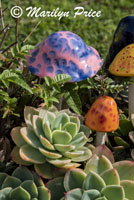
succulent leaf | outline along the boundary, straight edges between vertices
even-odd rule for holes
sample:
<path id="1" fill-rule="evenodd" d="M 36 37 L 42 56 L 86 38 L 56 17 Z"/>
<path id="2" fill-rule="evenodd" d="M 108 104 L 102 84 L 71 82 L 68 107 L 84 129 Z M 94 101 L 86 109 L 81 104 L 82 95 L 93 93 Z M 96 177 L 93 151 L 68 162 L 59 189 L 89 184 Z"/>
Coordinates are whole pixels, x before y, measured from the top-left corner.
<path id="1" fill-rule="evenodd" d="M 112 199 L 117 200 L 124 200 L 125 196 L 125 191 L 124 193 L 123 187 L 119 186 L 111 185 L 110 185 L 106 186 L 106 187 L 101 190 L 103 191 L 101 191 L 104 196 L 109 200 L 114 200 Z"/>
<path id="2" fill-rule="evenodd" d="M 101 191 L 106 185 L 103 179 L 96 173 L 92 171 L 90 171 L 88 175 L 86 177 L 83 183 L 83 189 L 87 190 L 94 189 L 98 189 L 96 190 Z"/>
<path id="3" fill-rule="evenodd" d="M 108 169 L 112 169 L 113 168 L 112 164 L 106 157 L 102 155 L 100 158 L 96 155 L 95 155 L 90 159 L 89 160 L 86 164 L 84 172 L 85 171 L 87 173 L 91 172 L 89 171 L 91 170 L 99 174 L 100 174 L 106 170 Z"/>
<path id="4" fill-rule="evenodd" d="M 131 179 L 130 174 L 133 174 L 133 166 L 133 162 L 127 161 L 122 161 L 112 164 L 106 157 L 101 155 L 99 158 L 97 155 L 92 156 L 88 162 L 89 162 L 91 166 L 89 167 L 87 175 L 82 169 L 72 169 L 66 172 L 65 176 L 64 177 L 64 187 L 67 193 L 59 200 L 78 200 L 76 199 L 83 200 L 134 200 L 133 192 L 134 190 L 134 180 L 130 180 L 133 179 L 133 175 Z M 127 175 L 122 175 L 128 173 L 129 170 L 131 172 Z M 103 170 L 103 166 L 104 164 L 104 168 Z M 100 167 L 100 169 L 97 168 Z"/>
<path id="5" fill-rule="evenodd" d="M 44 200 L 50 200 L 50 193 L 43 183 L 43 182 L 39 176 L 38 176 L 34 173 L 29 171 L 27 168 L 23 167 L 17 167 L 13 172 L 11 176 L 8 176 L 10 175 L 4 173 L 0 173 L 0 183 L 1 181 L 0 190 L 0 199 L 3 200 Z"/>
<path id="6" fill-rule="evenodd" d="M 40 164 L 44 163 L 46 159 L 45 158 L 38 150 L 28 145 L 25 145 L 21 147 L 19 152 L 22 159 L 28 162 L 39 164 Z"/>
<path id="7" fill-rule="evenodd" d="M 68 171 L 65 176 L 64 181 L 64 186 L 67 192 L 73 189 L 78 188 L 82 188 L 83 183 L 85 179 L 86 175 L 83 170 L 79 169 L 72 169 Z"/>
<path id="8" fill-rule="evenodd" d="M 120 178 L 118 173 L 116 169 L 112 168 L 114 169 L 109 169 L 105 171 L 100 175 L 103 179 L 105 181 L 106 185 L 119 185 L 120 183 Z"/>

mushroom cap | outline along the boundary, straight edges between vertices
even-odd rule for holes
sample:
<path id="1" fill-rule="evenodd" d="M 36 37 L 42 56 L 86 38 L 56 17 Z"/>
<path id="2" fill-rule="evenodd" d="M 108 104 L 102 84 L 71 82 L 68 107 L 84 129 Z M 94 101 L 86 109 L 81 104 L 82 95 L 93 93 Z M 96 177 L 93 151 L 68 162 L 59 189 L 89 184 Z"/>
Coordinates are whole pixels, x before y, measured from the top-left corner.
<path id="1" fill-rule="evenodd" d="M 134 76 L 134 44 L 131 44 L 127 46 L 120 51 L 116 56 L 111 64 L 109 68 L 109 72 L 112 74 L 119 76 Z"/>
<path id="2" fill-rule="evenodd" d="M 119 117 L 118 112 L 117 105 L 114 99 L 108 96 L 103 96 L 99 98 L 98 98 L 92 105 L 90 109 L 86 115 L 85 118 L 85 123 L 89 128 L 98 132 L 110 132 L 116 130 L 119 126 Z"/>
<path id="3" fill-rule="evenodd" d="M 71 82 L 75 81 L 79 81 L 84 80 L 88 77 L 91 77 L 95 75 L 102 65 L 102 60 L 99 55 L 97 51 L 93 47 L 87 46 L 79 36 L 71 32 L 67 31 L 60 31 L 54 33 L 47 37 L 47 39 L 45 40 L 37 46 L 34 50 L 30 51 L 31 57 L 27 56 L 27 60 L 26 62 L 28 67 L 31 72 L 42 78 L 45 76 L 48 76 L 52 78 L 57 74 L 69 74 L 72 78 Z"/>

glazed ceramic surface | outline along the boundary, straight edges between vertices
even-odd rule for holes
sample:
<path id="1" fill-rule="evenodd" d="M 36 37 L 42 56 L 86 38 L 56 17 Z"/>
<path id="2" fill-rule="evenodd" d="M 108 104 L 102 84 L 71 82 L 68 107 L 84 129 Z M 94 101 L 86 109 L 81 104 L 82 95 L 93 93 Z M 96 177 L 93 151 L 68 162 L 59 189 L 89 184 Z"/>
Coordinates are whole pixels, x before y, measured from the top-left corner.
<path id="1" fill-rule="evenodd" d="M 99 55 L 97 51 L 92 47 L 87 46 L 79 36 L 71 32 L 65 31 L 59 31 L 61 32 L 56 32 L 52 34 L 45 40 L 40 44 L 35 49 L 30 52 L 31 53 L 31 57 L 27 57 L 27 64 L 30 71 L 40 77 L 48 76 L 52 78 L 57 74 L 69 74 L 72 78 L 71 82 L 72 81 L 79 81 L 84 80 L 88 77 L 91 77 L 95 75 L 102 65 L 102 60 Z"/>
<path id="2" fill-rule="evenodd" d="M 116 130 L 119 126 L 119 116 L 116 102 L 115 101 L 112 97 L 107 96 L 103 96 L 99 98 L 98 98 L 92 105 L 85 118 L 85 124 L 90 128 L 93 130 L 100 132 L 110 132 Z"/>

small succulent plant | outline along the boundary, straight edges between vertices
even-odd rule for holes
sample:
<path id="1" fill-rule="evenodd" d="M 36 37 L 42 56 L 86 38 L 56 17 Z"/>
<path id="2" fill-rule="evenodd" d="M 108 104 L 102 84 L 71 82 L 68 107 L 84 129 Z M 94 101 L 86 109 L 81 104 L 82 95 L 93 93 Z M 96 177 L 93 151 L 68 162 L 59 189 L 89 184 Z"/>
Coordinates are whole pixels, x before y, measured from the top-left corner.
<path id="1" fill-rule="evenodd" d="M 0 173 L 0 199 L 3 200 L 50 200 L 50 193 L 48 189 L 45 186 L 42 180 L 34 173 L 29 171 L 27 168 L 23 167 L 17 167 L 13 172 L 11 176 L 5 173 Z"/>
<path id="2" fill-rule="evenodd" d="M 26 125 L 23 127 L 16 127 L 11 131 L 11 135 L 13 140 L 17 146 L 13 150 L 11 154 L 12 158 L 16 163 L 21 164 L 34 164 L 35 169 L 38 174 L 46 178 L 49 176 L 45 174 L 48 168 L 50 169 L 53 166 L 66 169 L 67 168 L 76 167 L 80 166 L 80 162 L 85 161 L 91 157 L 92 153 L 88 148 L 84 146 L 88 140 L 87 136 L 91 133 L 90 129 L 83 125 L 79 118 L 79 117 L 67 110 L 58 111 L 54 106 L 48 109 L 45 107 L 41 107 L 40 109 L 36 109 L 32 107 L 26 107 L 24 111 L 24 116 Z"/>
<path id="3" fill-rule="evenodd" d="M 132 120 L 128 119 L 125 115 L 120 115 L 120 117 L 119 128 L 110 135 L 109 138 L 107 142 L 107 144 L 112 150 L 114 154 L 115 160 L 119 161 L 120 160 L 127 159 L 134 160 L 134 123 L 133 114 L 132 116 Z"/>
<path id="4" fill-rule="evenodd" d="M 60 180 L 64 184 L 65 192 L 66 190 L 65 195 L 59 200 L 115 200 L 134 200 L 133 192 L 134 188 L 134 162 L 130 161 L 123 161 L 112 163 L 111 162 L 108 158 L 103 155 L 99 157 L 95 155 L 91 158 L 90 158 L 86 165 L 85 170 L 79 169 L 80 168 L 70 169 L 65 175 L 64 180 Z M 48 183 L 48 188 L 51 188 L 52 183 Z"/>

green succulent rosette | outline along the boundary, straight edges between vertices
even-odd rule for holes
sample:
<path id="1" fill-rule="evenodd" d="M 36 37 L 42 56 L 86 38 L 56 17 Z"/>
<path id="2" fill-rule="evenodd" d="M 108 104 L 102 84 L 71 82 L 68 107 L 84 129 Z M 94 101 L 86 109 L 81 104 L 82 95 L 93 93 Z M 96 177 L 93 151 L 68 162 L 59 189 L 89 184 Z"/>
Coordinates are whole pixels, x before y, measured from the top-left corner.
<path id="1" fill-rule="evenodd" d="M 89 135 L 92 131 L 82 124 L 82 120 L 76 115 L 67 110 L 58 111 L 54 106 L 46 110 L 46 107 L 42 107 L 38 109 L 31 107 L 26 107 L 24 111 L 25 124 L 24 127 L 15 127 L 11 132 L 11 136 L 16 145 L 11 154 L 12 158 L 16 163 L 21 164 L 27 165 L 34 164 L 35 169 L 37 173 L 46 178 L 52 178 L 50 170 L 54 167 L 66 169 L 80 166 L 80 162 L 85 161 L 90 158 L 92 154 L 90 149 L 84 146 L 87 143 Z"/>
<path id="2" fill-rule="evenodd" d="M 42 180 L 34 173 L 30 172 L 27 168 L 23 167 L 19 167 L 15 169 L 11 176 L 5 173 L 0 173 L 0 199 L 3 200 L 50 200 L 51 196 L 49 191 L 45 186 Z"/>
<path id="3" fill-rule="evenodd" d="M 52 198 L 52 200 L 108 200 L 134 200 L 134 162 L 130 161 L 123 161 L 112 163 L 111 162 L 108 158 L 103 155 L 99 157 L 95 155 L 91 158 L 90 158 L 86 165 L 85 170 L 84 170 L 77 168 L 68 170 L 63 178 L 56 178 L 52 180 L 50 180 L 47 184 L 47 186 L 51 192 Z M 56 187 L 58 187 L 59 191 L 63 191 L 57 196 L 55 189 L 54 191 L 54 184 L 56 189 Z"/>

